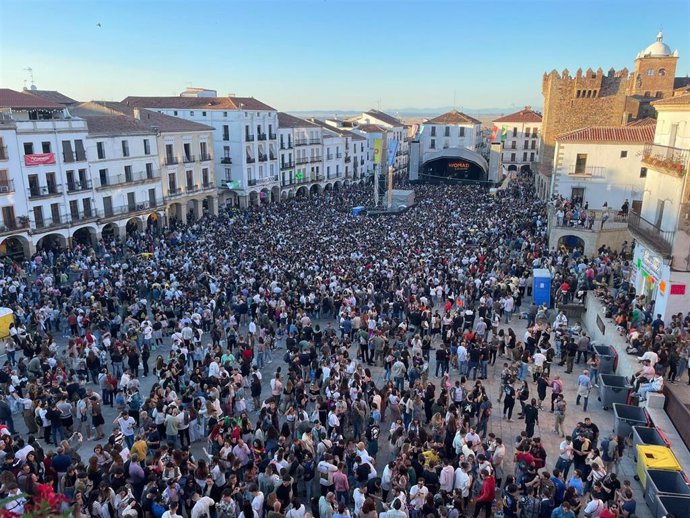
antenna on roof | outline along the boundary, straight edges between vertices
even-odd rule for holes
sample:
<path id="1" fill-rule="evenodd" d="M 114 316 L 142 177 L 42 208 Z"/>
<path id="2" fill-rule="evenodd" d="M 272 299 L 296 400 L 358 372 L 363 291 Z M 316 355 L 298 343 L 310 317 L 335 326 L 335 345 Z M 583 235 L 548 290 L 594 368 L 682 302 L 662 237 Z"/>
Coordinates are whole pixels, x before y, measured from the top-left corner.
<path id="1" fill-rule="evenodd" d="M 30 66 L 23 69 L 23 70 L 28 72 L 29 77 L 30 81 L 30 89 L 33 91 L 37 90 L 37 89 L 34 82 L 34 77 L 33 70 Z M 24 89 L 26 90 L 26 79 Z"/>
<path id="2" fill-rule="evenodd" d="M 378 106 L 377 110 L 380 111 L 381 111 L 381 99 L 380 97 L 377 101 L 377 108 Z"/>

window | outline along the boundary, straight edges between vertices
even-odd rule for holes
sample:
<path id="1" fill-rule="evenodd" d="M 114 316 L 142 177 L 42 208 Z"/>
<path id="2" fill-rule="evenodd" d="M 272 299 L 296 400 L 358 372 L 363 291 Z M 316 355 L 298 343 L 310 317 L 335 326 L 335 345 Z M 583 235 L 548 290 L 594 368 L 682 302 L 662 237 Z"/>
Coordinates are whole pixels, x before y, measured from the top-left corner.
<path id="1" fill-rule="evenodd" d="M 122 140 L 121 143 L 123 157 L 127 157 L 130 156 L 128 142 L 127 140 Z"/>
<path id="2" fill-rule="evenodd" d="M 433 126 L 431 128 L 431 136 L 434 137 L 436 136 L 436 128 L 437 127 Z"/>
<path id="3" fill-rule="evenodd" d="M 178 111 L 173 111 L 173 115 L 176 116 L 178 116 Z"/>
<path id="4" fill-rule="evenodd" d="M 144 154 L 146 155 L 150 155 L 151 153 L 150 148 L 150 144 L 149 139 L 144 139 Z"/>
<path id="5" fill-rule="evenodd" d="M 524 152 L 523 155 L 523 162 L 526 162 L 527 160 L 528 153 L 526 152 Z"/>
<path id="6" fill-rule="evenodd" d="M 190 111 L 190 117 L 194 117 L 194 111 Z"/>
<path id="7" fill-rule="evenodd" d="M 658 75 L 661 76 L 665 76 L 666 74 L 666 70 L 664 68 L 660 68 L 658 71 Z"/>
<path id="8" fill-rule="evenodd" d="M 577 154 L 576 159 L 575 170 L 575 174 L 584 174 L 586 170 L 586 168 L 587 154 Z"/>
<path id="9" fill-rule="evenodd" d="M 169 192 L 173 194 L 177 193 L 176 178 L 176 174 L 172 173 L 168 175 L 168 188 Z"/>
<path id="10" fill-rule="evenodd" d="M 511 156 L 510 160 L 511 162 L 515 162 L 516 160 L 516 153 L 511 153 Z"/>
<path id="11" fill-rule="evenodd" d="M 524 133 L 525 137 L 528 138 L 530 133 L 530 128 L 528 127 L 529 128 L 525 128 Z"/>
<path id="12" fill-rule="evenodd" d="M 655 97 L 659 98 L 663 97 L 663 95 L 661 91 L 657 91 L 655 95 Z"/>
<path id="13" fill-rule="evenodd" d="M 145 165 L 146 177 L 147 179 L 151 179 L 154 177 L 153 168 L 153 164 L 151 163 L 146 163 Z"/>
<path id="14" fill-rule="evenodd" d="M 77 220 L 79 217 L 79 210 L 78 201 L 76 200 L 72 200 L 69 202 L 70 214 L 73 220 Z"/>
<path id="15" fill-rule="evenodd" d="M 202 117 L 206 117 L 207 116 L 207 112 L 206 111 L 202 111 Z"/>
<path id="16" fill-rule="evenodd" d="M 447 126 L 445 128 L 445 135 L 443 136 L 449 137 L 450 135 L 450 128 L 451 127 Z"/>
<path id="17" fill-rule="evenodd" d="M 27 142 L 29 143 L 24 143 L 24 153 L 28 155 L 33 154 L 34 154 L 34 150 L 33 143 Z"/>
<path id="18" fill-rule="evenodd" d="M 525 140 L 527 141 L 524 141 L 523 149 L 529 149 L 529 141 Z"/>
<path id="19" fill-rule="evenodd" d="M 645 167 L 641 167 L 640 172 L 639 178 L 646 178 L 647 176 L 647 168 Z"/>
<path id="20" fill-rule="evenodd" d="M 113 215 L 112 198 L 111 196 L 107 196 L 103 198 L 103 202 L 104 214 L 106 217 L 111 216 Z"/>
<path id="21" fill-rule="evenodd" d="M 227 125 L 223 125 L 223 140 L 225 141 L 229 141 L 229 126 Z"/>
<path id="22" fill-rule="evenodd" d="M 99 181 L 101 186 L 106 186 L 109 184 L 108 179 L 107 169 L 100 169 L 99 172 Z"/>
<path id="23" fill-rule="evenodd" d="M 223 149 L 223 157 L 226 158 L 230 158 L 230 146 L 224 146 Z"/>
<path id="24" fill-rule="evenodd" d="M 435 141 L 433 138 L 430 142 L 430 149 L 435 149 Z"/>
<path id="25" fill-rule="evenodd" d="M 460 131 L 459 136 L 462 138 L 466 137 L 465 136 L 465 129 L 464 127 L 460 127 Z"/>
<path id="26" fill-rule="evenodd" d="M 186 186 L 187 190 L 192 190 L 194 187 L 193 175 L 193 171 L 191 170 L 187 170 L 185 171 L 186 179 Z"/>
<path id="27" fill-rule="evenodd" d="M 649 76 L 653 76 L 654 74 L 654 69 L 650 68 L 647 71 L 647 75 Z"/>
<path id="28" fill-rule="evenodd" d="M 76 139 L 75 142 L 75 146 L 76 160 L 79 161 L 86 161 L 86 155 L 83 143 L 84 142 L 80 139 Z"/>
<path id="29" fill-rule="evenodd" d="M 627 156 L 627 152 L 628 151 L 624 150 L 620 152 L 620 158 L 626 158 Z"/>
<path id="30" fill-rule="evenodd" d="M 533 152 L 531 152 L 530 155 L 530 162 L 534 162 L 535 157 L 535 153 Z"/>
<path id="31" fill-rule="evenodd" d="M 105 159 L 105 150 L 104 143 L 102 142 L 97 142 L 97 155 L 98 159 Z"/>
<path id="32" fill-rule="evenodd" d="M 133 180 L 132 165 L 126 165 L 125 167 L 124 165 L 125 179 L 125 181 L 128 182 L 134 181 Z"/>
<path id="33" fill-rule="evenodd" d="M 45 153 L 51 153 L 51 143 L 47 141 L 43 141 L 45 142 L 42 142 L 42 152 Z"/>
<path id="34" fill-rule="evenodd" d="M 516 141 L 511 141 L 511 149 L 516 149 L 517 143 Z"/>
<path id="35" fill-rule="evenodd" d="M 513 130 L 513 137 L 517 137 L 517 127 L 514 127 Z"/>
<path id="36" fill-rule="evenodd" d="M 536 149 L 536 140 L 533 140 L 531 143 L 531 148 L 532 150 Z"/>
<path id="37" fill-rule="evenodd" d="M 227 113 L 229 112 L 225 111 L 223 113 L 223 117 L 227 117 Z"/>

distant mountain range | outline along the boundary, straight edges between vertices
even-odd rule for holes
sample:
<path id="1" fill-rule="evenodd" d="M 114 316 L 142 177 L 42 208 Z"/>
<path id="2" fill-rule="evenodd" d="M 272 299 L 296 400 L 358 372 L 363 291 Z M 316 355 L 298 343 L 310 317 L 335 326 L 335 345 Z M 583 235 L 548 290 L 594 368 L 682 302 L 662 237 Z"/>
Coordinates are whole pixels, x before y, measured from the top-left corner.
<path id="1" fill-rule="evenodd" d="M 454 107 L 450 106 L 430 108 L 383 109 L 383 111 L 391 115 L 403 118 L 433 117 L 452 110 Z M 339 118 L 345 118 L 360 114 L 363 110 L 312 110 L 308 111 L 290 111 L 289 113 L 299 117 L 332 118 L 337 116 Z M 469 115 L 475 116 L 498 115 L 508 114 L 520 110 L 523 106 L 512 106 L 514 107 L 471 109 L 473 108 L 455 108 Z M 541 107 L 532 107 L 532 109 L 541 112 Z"/>

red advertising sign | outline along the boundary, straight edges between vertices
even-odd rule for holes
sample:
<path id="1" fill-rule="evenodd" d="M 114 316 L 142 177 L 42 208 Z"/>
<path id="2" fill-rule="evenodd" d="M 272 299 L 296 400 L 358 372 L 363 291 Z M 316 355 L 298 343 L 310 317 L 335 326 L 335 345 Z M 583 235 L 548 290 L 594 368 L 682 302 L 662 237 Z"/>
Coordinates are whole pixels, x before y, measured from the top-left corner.
<path id="1" fill-rule="evenodd" d="M 42 153 L 40 154 L 28 154 L 24 155 L 25 166 L 47 165 L 55 164 L 55 153 Z"/>
<path id="2" fill-rule="evenodd" d="M 671 285 L 670 294 L 673 295 L 685 295 L 686 291 L 686 286 L 683 284 L 673 284 Z"/>

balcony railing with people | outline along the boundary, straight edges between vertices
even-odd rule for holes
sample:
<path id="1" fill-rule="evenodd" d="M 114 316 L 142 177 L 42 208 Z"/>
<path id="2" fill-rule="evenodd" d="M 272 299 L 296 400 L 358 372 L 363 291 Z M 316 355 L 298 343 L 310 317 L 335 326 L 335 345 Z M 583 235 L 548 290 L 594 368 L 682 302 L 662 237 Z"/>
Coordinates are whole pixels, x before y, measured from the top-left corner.
<path id="1" fill-rule="evenodd" d="M 630 212 L 628 219 L 628 227 L 633 234 L 646 243 L 650 245 L 663 255 L 670 256 L 672 251 L 675 234 L 675 230 L 671 231 L 662 230 L 660 226 L 645 219 L 639 214 L 635 212 Z"/>
<path id="2" fill-rule="evenodd" d="M 654 144 L 646 144 L 643 149 L 642 158 L 642 162 L 647 166 L 659 172 L 668 173 L 678 176 L 682 176 L 688 171 L 688 164 L 690 157 L 690 150 L 679 148 Z"/>

